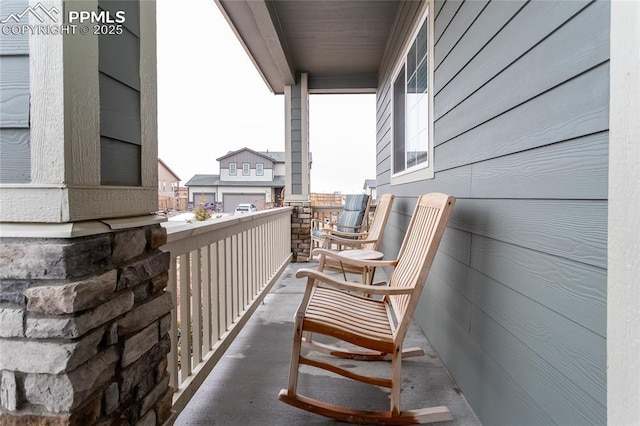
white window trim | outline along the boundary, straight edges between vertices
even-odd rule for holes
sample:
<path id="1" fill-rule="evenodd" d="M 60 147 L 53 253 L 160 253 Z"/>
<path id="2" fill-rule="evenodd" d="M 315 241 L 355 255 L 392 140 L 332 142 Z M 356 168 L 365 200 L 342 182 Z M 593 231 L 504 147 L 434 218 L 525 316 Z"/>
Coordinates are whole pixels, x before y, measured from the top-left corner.
<path id="1" fill-rule="evenodd" d="M 391 124 L 392 128 L 391 135 L 391 185 L 398 185 L 428 179 L 434 179 L 434 122 L 433 118 L 434 104 L 434 95 L 433 91 L 434 75 L 434 13 L 433 0 L 428 0 L 425 4 L 424 8 L 420 13 L 421 18 L 416 23 L 411 33 L 411 37 L 406 40 L 400 55 L 395 66 L 389 82 L 391 86 Z M 407 54 L 421 27 L 427 18 L 428 20 L 428 89 L 428 118 L 429 122 L 428 135 L 428 159 L 426 163 L 417 165 L 397 173 L 393 173 L 394 155 L 395 155 L 394 144 L 394 131 L 393 133 L 394 119 L 393 115 L 394 105 L 393 85 L 399 75 L 405 64 Z"/>
<path id="2" fill-rule="evenodd" d="M 263 176 L 264 174 L 264 163 L 256 163 L 256 175 L 259 176 Z M 259 167 L 257 166 L 261 166 L 261 169 Z M 261 170 L 261 172 L 259 171 Z"/>
<path id="3" fill-rule="evenodd" d="M 237 176 L 237 163 L 234 162 L 230 162 L 229 165 L 229 175 L 232 176 Z M 233 167 L 233 173 L 232 170 L 232 165 Z"/>
<path id="4" fill-rule="evenodd" d="M 243 162 L 242 165 L 242 175 L 245 176 L 250 176 L 251 165 L 247 162 Z M 246 169 L 246 174 L 245 171 L 245 167 Z"/>

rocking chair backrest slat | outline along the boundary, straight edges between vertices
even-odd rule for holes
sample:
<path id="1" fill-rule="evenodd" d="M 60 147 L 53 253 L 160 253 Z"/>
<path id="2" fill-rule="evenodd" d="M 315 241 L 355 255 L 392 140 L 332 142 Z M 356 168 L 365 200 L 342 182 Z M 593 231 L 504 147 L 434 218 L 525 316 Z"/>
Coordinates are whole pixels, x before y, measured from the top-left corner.
<path id="1" fill-rule="evenodd" d="M 393 308 L 397 323 L 396 334 L 403 338 L 417 304 L 439 244 L 455 201 L 454 197 L 438 193 L 424 194 L 419 198 L 398 256 L 398 262 L 390 277 L 389 283 L 390 287 L 414 288 L 410 294 L 397 296 L 390 296 L 390 301 Z"/>
<path id="2" fill-rule="evenodd" d="M 377 250 L 380 241 L 375 241 L 380 239 L 389 217 L 392 204 L 394 200 L 394 196 L 391 194 L 385 194 L 380 197 L 377 203 L 374 215 L 368 234 L 367 239 L 374 240 L 373 242 L 368 243 L 363 245 L 362 249 L 367 250 Z"/>

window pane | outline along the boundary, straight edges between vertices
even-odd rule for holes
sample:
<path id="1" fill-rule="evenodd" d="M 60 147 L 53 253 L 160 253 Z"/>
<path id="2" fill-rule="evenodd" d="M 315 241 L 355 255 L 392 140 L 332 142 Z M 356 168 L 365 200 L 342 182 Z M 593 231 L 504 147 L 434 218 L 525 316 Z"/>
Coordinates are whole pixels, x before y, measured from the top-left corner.
<path id="1" fill-rule="evenodd" d="M 411 75 L 415 73 L 416 65 L 416 43 L 414 40 L 414 42 L 409 50 L 407 54 L 406 62 L 407 78 L 410 78 Z"/>
<path id="2" fill-rule="evenodd" d="M 393 123 L 394 129 L 393 160 L 394 164 L 393 171 L 395 173 L 403 171 L 405 168 L 405 68 L 403 67 L 400 72 L 394 83 L 393 97 L 393 111 L 394 119 Z"/>
<path id="3" fill-rule="evenodd" d="M 415 44 L 417 45 L 416 50 L 416 56 L 418 61 L 423 58 L 427 55 L 427 25 L 428 19 L 426 19 L 418 34 Z"/>
<path id="4" fill-rule="evenodd" d="M 426 56 L 419 66 L 416 73 L 416 93 L 427 93 L 428 75 L 428 62 Z"/>

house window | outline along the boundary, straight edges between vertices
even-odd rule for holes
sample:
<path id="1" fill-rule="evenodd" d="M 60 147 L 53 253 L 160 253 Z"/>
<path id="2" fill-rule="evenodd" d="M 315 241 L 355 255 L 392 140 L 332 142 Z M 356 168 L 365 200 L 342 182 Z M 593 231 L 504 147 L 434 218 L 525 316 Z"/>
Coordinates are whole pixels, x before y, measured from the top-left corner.
<path id="1" fill-rule="evenodd" d="M 262 163 L 257 163 L 256 166 L 256 175 L 259 176 L 263 176 L 264 174 L 264 164 Z"/>
<path id="2" fill-rule="evenodd" d="M 433 177 L 433 146 L 432 93 L 431 88 L 433 68 L 432 63 L 432 39 L 431 29 L 434 25 L 430 22 L 428 8 L 411 40 L 408 49 L 403 56 L 397 72 L 393 81 L 393 110 L 393 144 L 392 159 L 393 169 L 392 184 L 404 183 L 421 179 Z"/>
<path id="3" fill-rule="evenodd" d="M 234 162 L 233 162 L 229 164 L 229 175 L 232 176 L 236 176 L 237 174 L 237 164 Z"/>
<path id="4" fill-rule="evenodd" d="M 249 176 L 250 174 L 250 164 L 248 163 L 243 163 L 242 166 L 242 175 L 245 176 Z"/>

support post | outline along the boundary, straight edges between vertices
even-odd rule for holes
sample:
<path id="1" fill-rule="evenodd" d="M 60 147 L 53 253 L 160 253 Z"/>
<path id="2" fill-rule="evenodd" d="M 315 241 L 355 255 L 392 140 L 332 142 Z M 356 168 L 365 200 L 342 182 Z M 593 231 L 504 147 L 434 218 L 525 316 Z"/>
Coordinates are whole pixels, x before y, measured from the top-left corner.
<path id="1" fill-rule="evenodd" d="M 286 159 L 285 164 L 286 172 L 285 195 L 284 205 L 293 207 L 292 222 L 292 237 L 291 242 L 294 261 L 306 261 L 310 258 L 311 234 L 310 176 L 311 158 L 309 148 L 309 106 L 308 73 L 301 73 L 296 76 L 296 84 L 291 86 L 285 86 L 285 129 Z"/>

